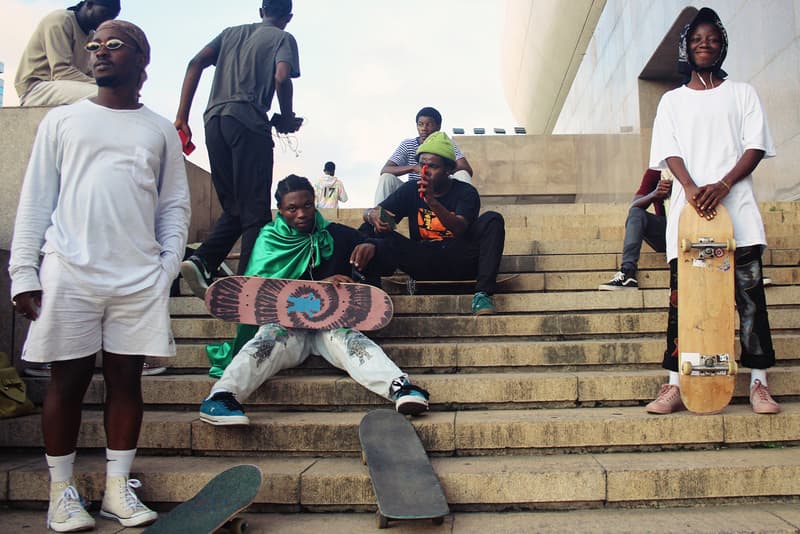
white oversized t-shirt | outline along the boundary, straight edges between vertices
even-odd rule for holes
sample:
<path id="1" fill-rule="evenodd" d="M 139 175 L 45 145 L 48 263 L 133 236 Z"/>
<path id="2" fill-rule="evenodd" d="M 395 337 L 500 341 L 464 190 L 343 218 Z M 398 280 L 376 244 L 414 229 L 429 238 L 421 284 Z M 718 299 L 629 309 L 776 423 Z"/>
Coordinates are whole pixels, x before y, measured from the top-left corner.
<path id="1" fill-rule="evenodd" d="M 39 127 L 24 180 L 16 219 L 9 271 L 12 279 L 12 295 L 41 289 L 38 274 L 40 252 L 58 255 L 73 275 L 73 279 L 97 295 L 118 296 L 130 294 L 154 285 L 163 271 L 172 279 L 177 275 L 184 252 L 190 215 L 188 183 L 179 139 L 173 125 L 169 121 L 143 106 L 135 110 L 115 110 L 87 101 L 55 108 L 44 117 Z"/>
<path id="2" fill-rule="evenodd" d="M 681 157 L 691 177 L 699 187 L 719 181 L 731 170 L 748 149 L 765 150 L 765 158 L 775 156 L 775 150 L 763 107 L 754 88 L 747 83 L 726 81 L 715 88 L 707 90 L 694 90 L 684 86 L 665 93 L 660 101 L 654 123 L 649 166 L 653 169 L 667 169 L 667 157 Z M 722 202 L 732 218 L 735 238 L 738 246 L 766 245 L 765 231 L 753 189 L 753 178 L 751 174 L 737 182 Z M 683 186 L 676 180 L 672 190 L 666 231 L 667 261 L 677 258 L 678 220 L 682 209 L 687 203 Z"/>

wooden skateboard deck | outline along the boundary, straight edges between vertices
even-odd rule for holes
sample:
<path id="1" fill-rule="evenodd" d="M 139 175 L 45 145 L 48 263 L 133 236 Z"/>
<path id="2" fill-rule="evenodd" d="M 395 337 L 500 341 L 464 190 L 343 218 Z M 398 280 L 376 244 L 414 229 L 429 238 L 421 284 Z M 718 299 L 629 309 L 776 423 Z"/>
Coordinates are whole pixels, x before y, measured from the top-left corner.
<path id="1" fill-rule="evenodd" d="M 365 331 L 383 328 L 390 322 L 393 314 L 393 305 L 389 296 L 378 288 L 364 284 L 335 284 L 327 282 L 263 278 L 259 277 L 233 276 L 219 279 L 208 288 L 205 299 L 207 308 L 212 315 L 223 320 L 254 325 L 277 323 L 285 327 L 324 330 L 339 328 L 352 328 Z"/>
<path id="2" fill-rule="evenodd" d="M 407 294 L 412 295 L 419 293 L 426 293 L 428 289 L 444 288 L 451 292 L 455 289 L 459 290 L 463 288 L 467 291 L 472 291 L 477 281 L 473 279 L 463 280 L 416 280 L 407 275 L 395 275 L 382 278 L 382 283 L 387 286 L 405 291 Z M 497 276 L 496 283 L 498 286 L 515 279 L 520 275 L 517 273 L 501 274 Z"/>
<path id="3" fill-rule="evenodd" d="M 243 519 L 235 517 L 252 503 L 261 486 L 263 472 L 255 465 L 239 465 L 226 470 L 212 478 L 192 499 L 180 504 L 167 514 L 160 516 L 158 520 L 143 531 L 143 534 L 210 534 L 218 531 L 224 526 L 226 532 L 242 533 L 247 529 L 247 523 Z"/>
<path id="4" fill-rule="evenodd" d="M 728 405 L 732 397 L 736 375 L 734 321 L 734 256 L 735 244 L 730 216 L 722 205 L 717 206 L 717 215 L 710 221 L 699 216 L 691 205 L 686 205 L 680 214 L 678 232 L 678 348 L 681 397 L 688 410 L 700 414 L 718 413 Z"/>
<path id="5" fill-rule="evenodd" d="M 387 528 L 389 520 L 432 519 L 438 526 L 449 513 L 449 508 L 438 478 L 413 426 L 402 414 L 390 409 L 376 409 L 364 416 L 359 427 L 359 436 L 362 448 L 362 459 L 368 467 L 378 507 L 378 528 Z"/>

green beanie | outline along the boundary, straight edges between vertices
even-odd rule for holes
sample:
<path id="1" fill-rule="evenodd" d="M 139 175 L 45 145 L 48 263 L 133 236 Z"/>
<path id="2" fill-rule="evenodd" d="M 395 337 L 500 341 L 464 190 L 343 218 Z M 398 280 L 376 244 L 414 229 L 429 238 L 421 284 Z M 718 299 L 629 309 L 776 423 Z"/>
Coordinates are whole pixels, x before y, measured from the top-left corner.
<path id="1" fill-rule="evenodd" d="M 417 156 L 423 153 L 428 153 L 436 155 L 448 160 L 455 162 L 456 160 L 455 150 L 453 145 L 447 134 L 441 131 L 437 131 L 429 135 L 423 143 L 419 147 L 416 152 Z"/>

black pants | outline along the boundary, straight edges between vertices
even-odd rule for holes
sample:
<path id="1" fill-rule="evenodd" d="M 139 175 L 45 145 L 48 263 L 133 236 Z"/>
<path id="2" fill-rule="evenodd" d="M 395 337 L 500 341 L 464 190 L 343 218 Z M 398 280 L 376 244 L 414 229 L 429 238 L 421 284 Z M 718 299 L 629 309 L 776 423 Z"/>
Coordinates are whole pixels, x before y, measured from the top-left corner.
<path id="1" fill-rule="evenodd" d="M 225 259 L 238 239 L 242 238 L 238 275 L 245 272 L 254 244 L 261 228 L 272 219 L 270 205 L 273 165 L 273 142 L 269 132 L 258 133 L 246 128 L 235 118 L 227 116 L 212 117 L 205 125 L 206 143 L 209 155 L 212 178 L 223 212 L 215 224 L 209 236 L 197 250 L 195 254 L 204 260 L 210 272 L 214 272 Z"/>
<path id="2" fill-rule="evenodd" d="M 775 365 L 775 357 L 768 317 L 764 290 L 761 258 L 763 250 L 761 245 L 740 248 L 735 251 L 735 300 L 740 319 L 741 365 L 748 368 L 766 369 Z M 677 372 L 679 367 L 675 340 L 678 335 L 678 319 L 677 296 L 678 287 L 677 260 L 671 260 L 670 265 L 670 286 L 671 290 L 667 332 L 667 346 L 662 364 L 663 368 Z"/>
<path id="3" fill-rule="evenodd" d="M 504 221 L 501 214 L 489 211 L 482 214 L 470 227 L 465 236 L 461 238 L 422 242 L 411 240 L 393 231 L 389 236 L 372 234 L 372 226 L 364 225 L 360 228 L 372 237 L 384 237 L 386 246 L 386 259 L 382 263 L 392 266 L 387 275 L 398 268 L 413 278 L 419 280 L 462 280 L 477 279 L 475 290 L 484 292 L 490 295 L 494 294 L 496 281 L 504 246 L 505 236 Z"/>

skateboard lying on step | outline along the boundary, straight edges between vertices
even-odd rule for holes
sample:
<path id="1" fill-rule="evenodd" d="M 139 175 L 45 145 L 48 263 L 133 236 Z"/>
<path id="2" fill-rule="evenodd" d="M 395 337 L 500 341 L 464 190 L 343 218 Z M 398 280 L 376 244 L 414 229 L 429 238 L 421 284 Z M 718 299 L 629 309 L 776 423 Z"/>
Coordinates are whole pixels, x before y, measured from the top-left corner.
<path id="1" fill-rule="evenodd" d="M 409 295 L 446 292 L 447 293 L 472 292 L 477 281 L 476 279 L 460 280 L 417 280 L 405 274 L 400 274 L 381 278 L 384 287 L 404 291 Z M 499 286 L 517 278 L 519 275 L 517 272 L 510 274 L 499 274 L 496 279 L 496 285 Z"/>
<path id="2" fill-rule="evenodd" d="M 191 499 L 179 505 L 167 514 L 159 516 L 158 520 L 143 531 L 143 534 L 180 534 L 243 533 L 247 528 L 247 523 L 244 519 L 235 517 L 252 503 L 261 486 L 263 472 L 255 465 L 239 465 L 226 470 L 213 478 Z"/>
<path id="3" fill-rule="evenodd" d="M 438 478 L 413 426 L 402 414 L 390 409 L 379 409 L 369 412 L 362 420 L 359 427 L 359 436 L 362 448 L 362 460 L 368 467 L 378 507 L 378 528 L 387 528 L 390 520 L 432 519 L 434 524 L 441 525 L 450 511 Z"/>
<path id="4" fill-rule="evenodd" d="M 254 325 L 277 323 L 285 327 L 324 330 L 339 328 L 352 328 L 366 331 L 380 329 L 389 323 L 393 314 L 393 305 L 389 296 L 379 288 L 365 284 L 339 283 L 240 276 L 220 278 L 208 288 L 205 298 L 206 305 L 211 315 L 223 320 Z"/>
<path id="5" fill-rule="evenodd" d="M 710 221 L 698 215 L 692 205 L 686 205 L 680 214 L 678 232 L 678 334 L 679 378 L 681 397 L 688 410 L 700 414 L 718 413 L 728 405 L 732 397 L 737 369 L 734 352 L 734 258 L 735 244 L 730 216 L 722 205 L 717 205 L 717 215 Z"/>

